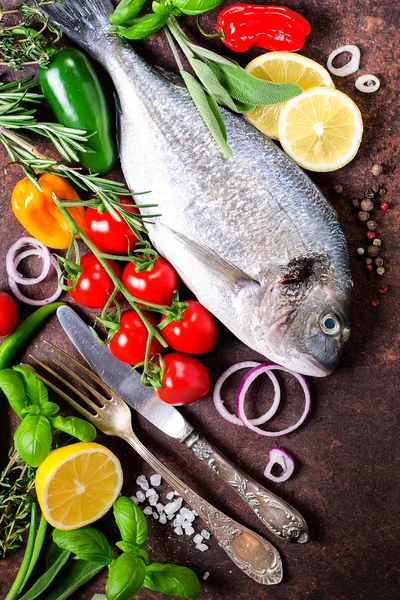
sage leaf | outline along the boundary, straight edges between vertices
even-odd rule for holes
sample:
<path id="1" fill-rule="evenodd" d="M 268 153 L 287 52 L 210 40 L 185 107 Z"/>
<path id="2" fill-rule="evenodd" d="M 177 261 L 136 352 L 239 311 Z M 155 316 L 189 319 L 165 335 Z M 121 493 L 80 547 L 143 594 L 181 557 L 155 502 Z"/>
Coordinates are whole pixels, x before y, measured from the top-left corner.
<path id="1" fill-rule="evenodd" d="M 70 558 L 55 580 L 48 592 L 41 600 L 66 600 L 75 593 L 78 589 L 84 585 L 104 569 L 104 566 L 94 563 Z"/>
<path id="2" fill-rule="evenodd" d="M 24 381 L 20 375 L 12 369 L 4 369 L 0 371 L 0 388 L 7 398 L 10 405 L 20 418 L 22 419 L 24 415 L 23 411 L 28 405 L 24 385 Z"/>
<path id="3" fill-rule="evenodd" d="M 107 600 L 129 600 L 138 593 L 143 586 L 146 572 L 146 566 L 142 559 L 136 557 L 134 553 L 124 553 L 117 558 L 109 567 L 109 574 L 106 589 L 106 594 Z"/>
<path id="4" fill-rule="evenodd" d="M 140 508 L 135 504 L 131 498 L 125 496 L 121 496 L 116 501 L 113 506 L 114 517 L 121 534 L 122 540 L 125 542 L 129 542 L 139 547 L 143 546 L 147 540 L 148 534 L 147 520 Z"/>
<path id="5" fill-rule="evenodd" d="M 152 35 L 161 29 L 167 22 L 169 18 L 169 13 L 151 13 L 130 21 L 133 24 L 128 27 L 117 25 L 111 27 L 109 31 L 117 33 L 128 39 L 137 40 L 143 39 Z"/>
<path id="6" fill-rule="evenodd" d="M 46 402 L 48 402 L 48 391 L 44 383 L 34 375 L 25 369 L 22 364 L 14 367 L 13 366 L 13 370 L 20 374 L 22 378 L 24 383 L 24 387 L 27 399 L 27 404 L 35 404 L 40 407 Z"/>
<path id="7" fill-rule="evenodd" d="M 204 13 L 213 9 L 223 2 L 223 0 L 172 0 L 172 5 L 179 9 L 183 14 L 190 15 L 198 15 Z"/>
<path id="8" fill-rule="evenodd" d="M 25 594 L 21 598 L 20 600 L 33 600 L 37 598 L 42 598 L 43 593 L 47 590 L 54 580 L 60 571 L 67 561 L 70 556 L 70 552 L 66 550 L 63 550 L 55 561 Z"/>
<path id="9" fill-rule="evenodd" d="M 248 73 L 240 66 L 222 63 L 217 63 L 212 60 L 207 60 L 208 65 L 216 75 L 221 84 L 228 92 L 232 97 L 246 104 L 265 105 L 280 103 L 284 102 L 302 93 L 302 88 L 296 84 L 290 83 L 274 83 L 260 79 Z"/>
<path id="10" fill-rule="evenodd" d="M 125 23 L 131 19 L 137 16 L 143 8 L 147 0 L 121 0 L 114 12 L 109 17 L 110 22 L 116 25 L 121 25 Z"/>
<path id="11" fill-rule="evenodd" d="M 217 143 L 226 158 L 232 155 L 232 151 L 227 142 L 226 132 L 226 128 L 221 126 L 222 117 L 216 103 L 197 80 L 196 78 L 182 69 L 181 74 L 194 103 L 211 134 Z"/>
<path id="12" fill-rule="evenodd" d="M 227 107 L 236 112 L 236 106 L 227 90 L 222 86 L 217 77 L 210 67 L 203 61 L 197 58 L 191 58 L 190 63 L 196 74 L 210 95 L 212 95 L 218 103 Z"/>
<path id="13" fill-rule="evenodd" d="M 41 415 L 28 415 L 23 420 L 15 432 L 14 438 L 15 448 L 23 460 L 33 467 L 38 467 L 48 455 L 50 451 L 52 440 L 52 436 L 50 423 L 48 419 Z"/>
<path id="14" fill-rule="evenodd" d="M 240 65 L 235 61 L 226 57 L 218 54 L 206 48 L 197 45 L 187 41 L 187 46 L 198 56 L 202 58 L 211 60 L 218 64 Z"/>
<path id="15" fill-rule="evenodd" d="M 50 419 L 53 428 L 68 434 L 78 439 L 83 442 L 89 442 L 94 440 L 97 435 L 97 430 L 92 424 L 85 420 L 78 417 L 72 416 L 65 417 L 58 415 Z"/>
<path id="16" fill-rule="evenodd" d="M 183 598 L 190 600 L 194 600 L 200 595 L 201 589 L 198 578 L 194 571 L 187 567 L 171 564 L 153 563 L 147 566 L 144 584 L 145 587 L 154 591 Z"/>
<path id="17" fill-rule="evenodd" d="M 54 529 L 53 534 L 53 541 L 61 548 L 67 550 L 74 554 L 79 558 L 97 564 L 105 566 L 111 564 L 113 557 L 111 547 L 105 535 L 93 526 L 87 526 L 74 530 L 65 531 Z"/>

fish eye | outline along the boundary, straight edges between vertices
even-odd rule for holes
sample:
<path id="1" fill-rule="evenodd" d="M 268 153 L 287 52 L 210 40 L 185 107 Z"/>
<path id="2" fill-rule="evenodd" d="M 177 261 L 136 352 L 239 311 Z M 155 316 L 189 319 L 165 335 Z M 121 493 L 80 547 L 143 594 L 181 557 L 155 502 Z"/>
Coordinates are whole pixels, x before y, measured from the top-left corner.
<path id="1" fill-rule="evenodd" d="M 319 324 L 321 330 L 324 334 L 329 335 L 337 335 L 341 329 L 341 323 L 338 317 L 333 313 L 326 313 L 320 317 Z"/>

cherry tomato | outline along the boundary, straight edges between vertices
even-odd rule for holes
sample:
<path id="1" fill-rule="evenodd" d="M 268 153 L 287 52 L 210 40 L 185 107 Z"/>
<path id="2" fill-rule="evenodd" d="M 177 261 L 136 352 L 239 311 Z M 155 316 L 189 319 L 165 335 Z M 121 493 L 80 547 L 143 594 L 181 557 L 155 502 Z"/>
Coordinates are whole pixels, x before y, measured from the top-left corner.
<path id="1" fill-rule="evenodd" d="M 134 365 L 144 361 L 148 336 L 148 332 L 145 325 L 134 309 L 122 312 L 120 323 L 121 327 L 115 335 L 109 345 L 111 353 L 117 358 L 123 362 Z M 162 346 L 158 340 L 153 339 L 150 346 L 150 354 L 162 353 Z M 145 313 L 150 324 L 156 327 L 158 322 L 150 315 Z"/>
<path id="2" fill-rule="evenodd" d="M 123 273 L 122 281 L 126 287 L 135 297 L 145 301 L 160 305 L 169 305 L 172 303 L 173 293 L 178 287 L 178 276 L 173 266 L 166 260 L 162 257 L 159 257 L 154 264 L 151 271 L 144 270 L 140 272 L 136 272 L 134 263 L 128 263 Z"/>
<path id="3" fill-rule="evenodd" d="M 83 272 L 79 278 L 76 287 L 69 292 L 72 299 L 80 305 L 89 308 L 103 308 L 107 302 L 115 287 L 111 279 L 95 255 L 91 253 L 87 253 L 81 257 L 81 265 Z M 108 263 L 118 278 L 121 278 L 122 270 L 115 261 L 108 259 Z"/>
<path id="4" fill-rule="evenodd" d="M 183 319 L 180 321 L 172 321 L 167 326 L 162 329 L 162 335 L 169 345 L 174 349 L 180 352 L 186 352 L 192 354 L 201 354 L 209 351 L 215 346 L 218 335 L 218 328 L 216 320 L 210 312 L 196 300 L 188 300 L 189 307 L 183 312 Z M 167 317 L 164 316 L 162 321 Z"/>
<path id="5" fill-rule="evenodd" d="M 84 229 L 87 236 L 96 246 L 101 251 L 105 253 L 121 255 L 127 255 L 129 247 L 131 250 L 135 245 L 138 239 L 137 237 L 124 220 L 117 222 L 107 211 L 101 214 L 95 208 L 88 208 L 85 214 L 84 221 Z M 127 205 L 128 212 L 139 214 L 139 210 L 130 198 L 120 197 L 121 204 Z"/>
<path id="6" fill-rule="evenodd" d="M 18 313 L 16 304 L 14 300 L 11 296 L 4 292 L 0 290 L 0 338 L 8 335 L 15 329 L 18 319 Z"/>
<path id="7" fill-rule="evenodd" d="M 200 399 L 207 394 L 210 386 L 210 380 L 208 372 L 204 365 L 195 357 L 189 355 L 174 352 L 169 354 L 164 357 L 165 365 L 165 371 L 162 382 L 164 386 L 160 389 L 156 390 L 158 397 L 166 403 L 174 405 L 184 405 L 192 403 Z"/>

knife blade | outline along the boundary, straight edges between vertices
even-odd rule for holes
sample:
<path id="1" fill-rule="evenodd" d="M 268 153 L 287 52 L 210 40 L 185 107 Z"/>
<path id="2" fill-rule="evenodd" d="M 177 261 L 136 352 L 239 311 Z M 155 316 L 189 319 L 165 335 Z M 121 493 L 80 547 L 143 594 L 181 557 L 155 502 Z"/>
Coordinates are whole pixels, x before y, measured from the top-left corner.
<path id="1" fill-rule="evenodd" d="M 57 317 L 63 329 L 75 347 L 83 357 L 109 387 L 124 399 L 126 403 L 141 414 L 154 425 L 166 434 L 182 443 L 194 430 L 186 421 L 176 408 L 161 401 L 156 395 L 153 389 L 142 385 L 140 379 L 140 374 L 128 365 L 116 359 L 106 347 L 96 343 L 92 332 L 89 328 L 73 309 L 68 306 L 63 306 L 57 309 Z"/>
<path id="2" fill-rule="evenodd" d="M 176 408 L 159 400 L 152 388 L 145 387 L 141 384 L 140 375 L 129 366 L 115 358 L 107 348 L 96 342 L 90 329 L 72 308 L 64 306 L 57 310 L 58 319 L 65 332 L 77 350 L 108 386 L 128 404 L 164 433 L 190 448 L 196 457 L 202 461 L 235 490 L 243 501 L 247 503 L 267 528 L 276 536 L 287 540 L 303 543 L 309 540 L 308 527 L 303 517 L 294 507 L 259 484 L 235 465 L 192 428 Z"/>

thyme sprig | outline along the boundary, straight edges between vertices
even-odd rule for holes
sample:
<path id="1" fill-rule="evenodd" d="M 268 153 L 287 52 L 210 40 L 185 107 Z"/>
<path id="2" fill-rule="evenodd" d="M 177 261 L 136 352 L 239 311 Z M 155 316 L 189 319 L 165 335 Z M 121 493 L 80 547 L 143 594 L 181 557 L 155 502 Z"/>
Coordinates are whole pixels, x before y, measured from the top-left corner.
<path id="1" fill-rule="evenodd" d="M 23 543 L 23 535 L 30 525 L 30 512 L 32 499 L 29 495 L 34 486 L 35 471 L 21 459 L 15 449 L 11 448 L 9 455 L 9 462 L 0 475 L 0 551 L 2 558 L 6 557 L 7 553 L 20 547 Z"/>
<path id="2" fill-rule="evenodd" d="M 26 65 L 36 64 L 43 66 L 47 65 L 55 49 L 54 45 L 60 40 L 61 32 L 40 12 L 39 8 L 62 0 L 29 0 L 22 3 L 12 10 L 3 10 L 3 6 L 0 2 L 0 65 L 9 66 L 17 70 L 21 69 Z M 39 25 L 40 29 L 36 30 L 31 24 Z"/>

